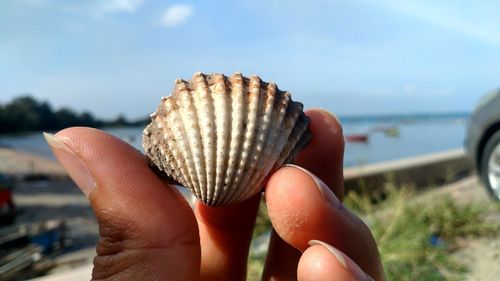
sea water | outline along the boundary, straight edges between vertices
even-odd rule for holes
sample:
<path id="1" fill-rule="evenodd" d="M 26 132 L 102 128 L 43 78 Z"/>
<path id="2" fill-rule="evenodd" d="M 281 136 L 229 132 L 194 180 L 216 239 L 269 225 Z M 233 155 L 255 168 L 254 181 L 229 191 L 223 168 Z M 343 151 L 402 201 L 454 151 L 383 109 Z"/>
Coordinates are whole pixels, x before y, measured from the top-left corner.
<path id="1" fill-rule="evenodd" d="M 408 117 L 403 116 L 387 118 L 374 117 L 358 118 L 342 118 L 343 130 L 345 136 L 354 134 L 367 136 L 367 142 L 345 142 L 344 166 L 348 167 L 399 159 L 453 149 L 462 148 L 465 134 L 465 115 L 447 115 L 443 116 Z M 0 136 L 0 145 L 55 159 L 40 132 L 21 136 Z M 143 127 L 131 127 L 129 128 L 110 128 L 104 130 L 124 140 L 142 152 L 141 144 Z"/>

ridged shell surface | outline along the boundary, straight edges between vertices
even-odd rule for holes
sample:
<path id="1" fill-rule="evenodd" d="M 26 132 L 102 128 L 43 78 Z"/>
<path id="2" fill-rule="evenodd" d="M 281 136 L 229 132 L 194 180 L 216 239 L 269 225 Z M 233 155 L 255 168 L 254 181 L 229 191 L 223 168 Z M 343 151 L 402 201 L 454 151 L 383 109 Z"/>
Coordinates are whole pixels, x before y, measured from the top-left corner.
<path id="1" fill-rule="evenodd" d="M 172 95 L 162 98 L 156 112 L 151 115 L 151 122 L 143 131 L 143 146 L 150 163 L 160 175 L 173 179 L 190 190 L 199 200 L 208 205 L 219 206 L 227 205 L 242 201 L 254 195 L 261 190 L 263 182 L 270 173 L 284 164 L 291 162 L 300 149 L 306 145 L 311 136 L 308 130 L 309 120 L 302 111 L 303 107 L 301 103 L 292 101 L 289 93 L 278 89 L 276 84 L 263 82 L 257 75 L 247 78 L 238 73 L 228 77 L 221 74 L 206 75 L 201 73 L 196 73 L 190 82 L 176 79 Z"/>

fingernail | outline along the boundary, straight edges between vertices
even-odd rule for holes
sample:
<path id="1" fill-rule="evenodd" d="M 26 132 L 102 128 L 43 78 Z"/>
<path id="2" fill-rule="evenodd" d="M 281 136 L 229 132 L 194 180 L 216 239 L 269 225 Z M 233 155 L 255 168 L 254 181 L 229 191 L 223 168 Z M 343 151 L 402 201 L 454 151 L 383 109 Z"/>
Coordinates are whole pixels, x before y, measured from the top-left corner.
<path id="1" fill-rule="evenodd" d="M 308 243 L 310 246 L 319 245 L 324 247 L 330 252 L 345 269 L 351 273 L 356 280 L 363 281 L 373 281 L 375 280 L 368 275 L 353 261 L 346 255 L 342 252 L 336 248 L 326 243 L 319 240 L 310 240 Z"/>
<path id="2" fill-rule="evenodd" d="M 72 148 L 71 144 L 71 140 L 68 138 L 60 137 L 44 132 L 43 135 L 48 144 L 51 148 L 56 157 L 65 169 L 70 177 L 86 196 L 87 196 L 95 186 L 95 182 L 85 164 L 79 156 L 77 152 Z"/>
<path id="3" fill-rule="evenodd" d="M 341 208 L 341 202 L 324 182 L 313 174 L 307 170 L 299 166 L 292 164 L 286 164 L 285 167 L 290 167 L 298 169 L 309 175 L 324 198 L 333 206 L 337 208 Z"/>

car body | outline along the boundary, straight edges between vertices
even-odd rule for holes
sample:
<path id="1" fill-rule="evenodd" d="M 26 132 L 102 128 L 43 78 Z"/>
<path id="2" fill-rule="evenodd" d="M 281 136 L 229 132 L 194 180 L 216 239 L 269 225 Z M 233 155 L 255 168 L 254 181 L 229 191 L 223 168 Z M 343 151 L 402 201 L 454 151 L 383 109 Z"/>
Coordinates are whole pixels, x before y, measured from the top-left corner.
<path id="1" fill-rule="evenodd" d="M 490 195 L 496 200 L 500 200 L 500 89 L 491 92 L 482 98 L 470 116 L 468 124 L 465 142 L 466 151 L 470 159 L 474 164 L 481 179 Z"/>

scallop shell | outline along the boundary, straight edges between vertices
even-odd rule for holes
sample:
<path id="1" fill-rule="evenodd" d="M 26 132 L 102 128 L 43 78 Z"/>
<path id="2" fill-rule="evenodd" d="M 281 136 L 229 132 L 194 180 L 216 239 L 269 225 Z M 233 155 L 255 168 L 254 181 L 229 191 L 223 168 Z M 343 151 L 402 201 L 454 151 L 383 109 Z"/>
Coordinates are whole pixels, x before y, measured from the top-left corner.
<path id="1" fill-rule="evenodd" d="M 308 129 L 309 119 L 302 111 L 303 107 L 301 103 L 292 101 L 289 93 L 278 89 L 276 84 L 264 82 L 257 76 L 247 78 L 238 73 L 228 77 L 221 74 L 206 75 L 197 72 L 189 82 L 177 79 L 172 95 L 162 98 L 156 112 L 151 115 L 151 122 L 143 131 L 143 147 L 152 167 L 162 176 L 173 179 L 190 190 L 202 202 L 208 205 L 219 206 L 227 205 L 242 201 L 254 195 L 261 190 L 265 178 L 272 172 L 284 164 L 291 162 L 297 153 L 307 144 L 311 135 Z"/>

